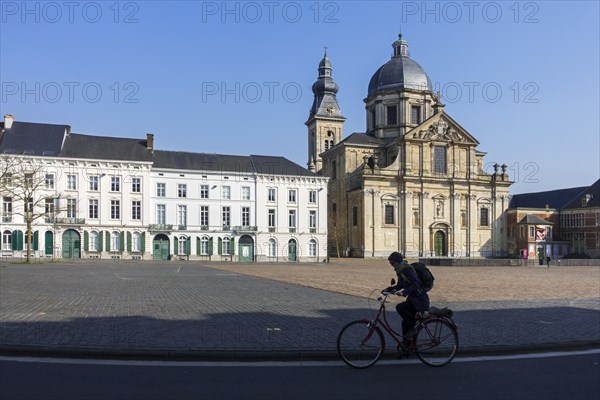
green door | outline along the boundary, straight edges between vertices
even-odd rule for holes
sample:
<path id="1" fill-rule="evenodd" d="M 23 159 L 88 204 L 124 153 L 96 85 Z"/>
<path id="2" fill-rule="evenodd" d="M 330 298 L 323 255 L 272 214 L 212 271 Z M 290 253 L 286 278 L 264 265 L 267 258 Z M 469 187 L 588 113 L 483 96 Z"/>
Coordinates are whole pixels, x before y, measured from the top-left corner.
<path id="1" fill-rule="evenodd" d="M 170 252 L 170 243 L 168 237 L 164 235 L 157 235 L 153 241 L 153 259 L 158 260 L 168 260 Z"/>
<path id="2" fill-rule="evenodd" d="M 447 256 L 447 252 L 446 241 L 444 232 L 440 231 L 437 231 L 434 236 L 434 247 L 435 255 L 438 256 Z"/>
<path id="3" fill-rule="evenodd" d="M 45 232 L 45 254 L 48 255 L 53 255 L 54 242 L 53 237 L 53 232 L 49 231 Z"/>
<path id="4" fill-rule="evenodd" d="M 74 258 L 80 258 L 80 234 L 71 228 L 63 233 L 63 237 L 62 238 L 63 242 L 62 249 L 62 257 L 71 259 Z"/>
<path id="5" fill-rule="evenodd" d="M 297 249 L 297 245 L 295 240 L 293 239 L 291 239 L 288 243 L 288 261 L 292 261 L 293 262 L 297 261 L 296 251 Z"/>
<path id="6" fill-rule="evenodd" d="M 244 235 L 240 237 L 238 246 L 239 262 L 254 262 L 254 241 L 252 237 L 248 235 Z"/>

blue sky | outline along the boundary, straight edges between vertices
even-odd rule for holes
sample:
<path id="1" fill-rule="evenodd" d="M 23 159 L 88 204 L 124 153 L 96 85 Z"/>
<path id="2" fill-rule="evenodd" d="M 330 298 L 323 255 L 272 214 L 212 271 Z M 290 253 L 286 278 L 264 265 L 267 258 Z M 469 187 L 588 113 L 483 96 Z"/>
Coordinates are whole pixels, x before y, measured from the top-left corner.
<path id="1" fill-rule="evenodd" d="M 371 75 L 392 56 L 392 44 L 401 28 L 412 58 L 422 66 L 446 101 L 446 112 L 479 140 L 489 170 L 496 163 L 509 165 L 513 194 L 589 185 L 600 177 L 599 73 L 599 3 L 595 1 L 480 2 L 316 1 L 301 2 L 123 1 L 26 2 L 1 0 L 0 5 L 0 114 L 12 113 L 19 121 L 70 124 L 74 132 L 98 135 L 145 138 L 147 131 L 155 134 L 156 148 L 209 153 L 281 155 L 305 167 L 307 159 L 307 133 L 305 124 L 313 97 L 311 90 L 325 45 L 334 68 L 333 75 L 340 88 L 337 99 L 346 118 L 345 135 L 365 130 L 364 100 Z"/>

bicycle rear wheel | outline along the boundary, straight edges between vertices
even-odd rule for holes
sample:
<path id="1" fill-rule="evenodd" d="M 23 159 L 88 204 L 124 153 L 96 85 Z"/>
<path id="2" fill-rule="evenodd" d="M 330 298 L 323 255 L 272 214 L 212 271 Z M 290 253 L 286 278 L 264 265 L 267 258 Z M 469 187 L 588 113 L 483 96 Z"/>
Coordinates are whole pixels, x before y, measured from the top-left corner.
<path id="1" fill-rule="evenodd" d="M 382 332 L 379 327 L 372 325 L 368 320 L 359 320 L 348 323 L 340 332 L 337 339 L 337 346 L 338 352 L 343 361 L 348 365 L 355 368 L 367 368 L 376 363 L 383 353 L 384 349 L 384 338 Z"/>
<path id="2" fill-rule="evenodd" d="M 420 327 L 416 337 L 415 350 L 419 359 L 427 365 L 437 367 L 446 365 L 454 358 L 458 350 L 458 336 L 455 327 L 447 321 L 435 318 L 426 320 Z"/>

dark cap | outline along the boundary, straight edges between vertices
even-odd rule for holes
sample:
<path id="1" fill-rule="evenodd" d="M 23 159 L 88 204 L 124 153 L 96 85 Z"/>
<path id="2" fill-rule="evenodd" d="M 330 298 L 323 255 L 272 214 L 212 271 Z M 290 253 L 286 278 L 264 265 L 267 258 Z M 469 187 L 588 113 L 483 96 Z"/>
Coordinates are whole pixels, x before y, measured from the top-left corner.
<path id="1" fill-rule="evenodd" d="M 404 261 L 402 254 L 398 252 L 392 252 L 388 258 L 389 263 L 390 262 L 395 262 L 400 263 Z"/>

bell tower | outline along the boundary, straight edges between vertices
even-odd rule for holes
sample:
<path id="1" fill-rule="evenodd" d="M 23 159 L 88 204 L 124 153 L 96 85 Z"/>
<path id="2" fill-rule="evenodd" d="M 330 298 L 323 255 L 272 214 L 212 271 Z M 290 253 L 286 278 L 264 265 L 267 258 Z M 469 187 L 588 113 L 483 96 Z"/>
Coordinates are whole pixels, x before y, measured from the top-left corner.
<path id="1" fill-rule="evenodd" d="M 304 123 L 308 126 L 308 169 L 313 172 L 320 173 L 322 166 L 322 161 L 320 154 L 329 150 L 342 140 L 343 134 L 343 125 L 346 119 L 342 114 L 336 98 L 336 94 L 339 88 L 332 77 L 332 65 L 325 52 L 324 56 L 320 63 L 318 69 L 319 73 L 317 81 L 313 84 L 312 89 L 314 96 L 314 100 L 310 111 L 308 120 Z"/>

